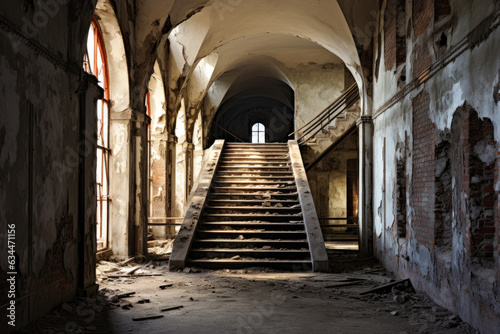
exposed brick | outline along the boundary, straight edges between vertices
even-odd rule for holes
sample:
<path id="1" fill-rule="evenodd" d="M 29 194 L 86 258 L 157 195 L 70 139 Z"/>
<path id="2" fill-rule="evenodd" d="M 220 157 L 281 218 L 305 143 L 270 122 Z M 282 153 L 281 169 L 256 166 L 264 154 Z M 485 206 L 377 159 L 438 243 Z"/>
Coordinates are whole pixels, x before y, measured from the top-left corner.
<path id="1" fill-rule="evenodd" d="M 434 14 L 434 10 L 433 6 L 434 4 L 434 0 L 413 0 L 413 23 L 415 38 L 418 38 L 428 28 L 430 24 Z"/>
<path id="2" fill-rule="evenodd" d="M 413 74 L 415 78 L 419 76 L 422 72 L 431 66 L 432 62 L 432 58 L 427 45 L 425 44 L 417 44 L 414 48 L 412 57 L 413 59 Z"/>
<path id="3" fill-rule="evenodd" d="M 435 170 L 434 158 L 435 147 L 433 131 L 434 131 L 433 125 L 429 117 L 429 109 L 430 99 L 428 93 L 424 91 L 414 98 L 413 103 L 413 184 L 412 203 L 414 210 L 414 214 L 412 224 L 416 240 L 424 245 L 432 245 L 434 242 L 434 211 L 429 209 L 434 207 L 435 194 L 434 192 Z"/>
<path id="4" fill-rule="evenodd" d="M 474 148 L 478 142 L 485 140 L 490 143 L 494 137 L 494 129 L 491 120 L 487 118 L 481 120 L 477 112 L 468 106 L 462 125 L 463 133 L 462 143 L 465 162 L 463 172 L 463 187 L 469 198 L 469 212 L 475 212 L 479 218 L 470 220 L 470 227 L 471 234 L 470 243 L 471 257 L 478 259 L 489 259 L 493 258 L 494 249 L 493 244 L 496 230 L 495 225 L 495 201 L 497 197 L 494 187 L 495 169 L 495 163 L 489 166 L 480 159 Z"/>
<path id="5" fill-rule="evenodd" d="M 386 8 L 384 14 L 384 52 L 385 66 L 386 70 L 391 70 L 396 63 L 396 50 L 397 46 L 396 39 L 396 0 L 388 0 Z"/>

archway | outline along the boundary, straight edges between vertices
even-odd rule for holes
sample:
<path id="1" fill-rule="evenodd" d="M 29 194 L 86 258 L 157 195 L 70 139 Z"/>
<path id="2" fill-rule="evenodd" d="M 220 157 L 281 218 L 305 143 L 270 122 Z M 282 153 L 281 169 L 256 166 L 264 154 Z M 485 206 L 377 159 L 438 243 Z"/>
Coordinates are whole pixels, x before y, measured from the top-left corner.
<path id="1" fill-rule="evenodd" d="M 109 118 L 110 103 L 109 94 L 109 80 L 107 58 L 101 31 L 96 19 L 94 17 L 90 28 L 87 43 L 87 50 L 84 57 L 84 69 L 89 73 L 97 77 L 99 84 L 104 91 L 104 97 L 97 102 L 97 150 L 96 154 L 97 158 L 96 167 L 97 211 L 96 217 L 97 247 L 97 251 L 101 251 L 109 247 L 109 159 L 110 155 L 109 134 L 110 123 Z"/>

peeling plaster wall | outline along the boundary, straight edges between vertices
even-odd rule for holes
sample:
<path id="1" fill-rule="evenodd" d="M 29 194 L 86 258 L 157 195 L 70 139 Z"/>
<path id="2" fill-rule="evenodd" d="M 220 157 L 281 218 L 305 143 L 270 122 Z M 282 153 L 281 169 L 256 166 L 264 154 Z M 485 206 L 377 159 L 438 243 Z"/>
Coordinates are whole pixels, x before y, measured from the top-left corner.
<path id="1" fill-rule="evenodd" d="M 152 182 L 149 183 L 150 188 L 150 212 L 148 212 L 149 217 L 167 217 L 167 191 L 171 190 L 167 188 L 167 160 L 166 144 L 168 140 L 166 106 L 163 82 L 158 62 L 154 68 L 154 73 L 151 78 L 148 86 L 150 97 L 150 105 L 151 123 L 150 127 L 151 135 L 149 165 Z M 161 238 L 165 238 L 168 228 L 162 227 L 152 227 L 154 237 Z"/>
<path id="2" fill-rule="evenodd" d="M 337 63 L 315 64 L 302 64 L 294 68 L 285 70 L 290 79 L 295 90 L 296 107 L 296 121 L 295 119 L 296 128 L 299 128 L 316 116 L 333 102 L 341 93 L 344 89 L 344 76 L 345 66 L 339 59 Z"/>
<path id="3" fill-rule="evenodd" d="M 335 150 L 331 152 L 315 167 L 311 170 L 307 172 L 307 174 L 317 213 L 319 218 L 339 218 L 348 216 L 347 209 L 348 204 L 347 191 L 347 168 L 348 160 L 354 159 L 358 160 L 358 137 L 352 134 L 348 139 Z"/>
<path id="4" fill-rule="evenodd" d="M 188 190 L 186 189 L 187 183 L 188 168 L 189 168 L 187 160 L 188 148 L 188 144 L 186 141 L 186 117 L 184 101 L 182 101 L 180 110 L 177 115 L 176 129 L 175 133 L 178 138 L 178 142 L 176 146 L 175 177 L 175 204 L 173 210 L 175 217 L 182 217 L 184 216 L 187 204 L 187 200 Z"/>
<path id="5" fill-rule="evenodd" d="M 203 160 L 204 156 L 203 143 L 203 120 L 202 115 L 200 112 L 194 127 L 193 143 L 194 147 L 193 160 L 193 180 L 197 180 L 202 167 Z"/>
<path id="6" fill-rule="evenodd" d="M 0 221 L 2 226 L 0 252 L 5 255 L 0 258 L 0 291 L 7 291 L 7 272 L 17 271 L 16 280 L 17 287 L 16 318 L 17 329 L 43 315 L 59 304 L 75 297 L 78 288 L 85 289 L 94 284 L 95 274 L 88 268 L 95 267 L 95 260 L 87 256 L 96 252 L 95 233 L 96 202 L 89 202 L 82 212 L 83 216 L 79 217 L 79 164 L 85 162 L 86 191 L 82 194 L 85 201 L 95 195 L 95 155 L 85 152 L 95 152 L 96 123 L 95 100 L 98 91 L 96 82 L 89 81 L 72 65 L 76 60 L 66 58 L 70 50 L 81 49 L 84 38 L 68 46 L 69 29 L 60 30 L 60 26 L 67 26 L 69 8 L 63 5 L 52 8 L 50 19 L 44 24 L 31 30 L 27 28 L 35 13 L 45 11 L 38 4 L 26 10 L 17 2 L 4 2 L 2 10 L 9 13 L 9 24 L 18 28 L 7 29 L 3 17 L 0 32 L 0 185 Z M 7 225 L 15 225 L 16 261 L 16 270 L 10 270 L 7 261 Z M 79 104 L 83 99 L 87 104 L 83 114 L 90 113 L 88 118 L 79 120 Z M 6 324 L 5 307 L 2 306 L 0 328 L 10 328 Z M 90 15 L 82 15 L 80 23 L 88 28 L 90 24 Z M 87 128 L 80 142 L 79 126 L 83 123 Z M 6 293 L 0 296 L 0 306 L 8 302 Z M 80 64 L 84 54 L 74 52 Z M 79 256 L 85 262 L 83 267 L 79 268 Z M 30 37 L 35 38 L 36 43 L 27 43 Z M 77 248 L 81 242 L 84 254 Z M 79 234 L 79 227 L 83 227 L 83 235 Z M 42 44 L 45 49 L 37 49 Z M 80 269 L 84 276 L 79 276 Z"/>
<path id="7" fill-rule="evenodd" d="M 422 60 L 434 62 L 444 53 L 433 43 L 443 32 L 447 35 L 448 49 L 460 42 L 481 22 L 485 29 L 480 33 L 469 35 L 477 40 L 472 44 L 452 62 L 436 72 L 429 80 L 412 91 L 382 113 L 376 110 L 398 92 L 400 74 L 398 69 L 385 69 L 384 52 L 380 52 L 375 66 L 379 71 L 375 72 L 374 95 L 375 114 L 374 125 L 373 154 L 375 158 L 373 164 L 373 205 L 375 253 L 385 266 L 402 278 L 410 277 L 416 288 L 443 306 L 457 313 L 460 317 L 485 333 L 500 333 L 500 291 L 497 283 L 500 272 L 499 237 L 499 188 L 500 127 L 499 106 L 497 102 L 500 65 L 497 47 L 500 42 L 500 29 L 487 32 L 491 22 L 486 17 L 495 10 L 492 1 L 483 0 L 470 3 L 451 1 L 452 16 L 437 24 L 432 22 L 418 38 L 412 27 L 408 42 L 406 69 L 408 83 L 430 64 L 422 64 Z M 463 106 L 469 106 L 477 111 L 480 118 L 492 120 L 495 142 L 484 150 L 473 148 L 484 160 L 496 162 L 495 189 L 495 214 L 494 266 L 484 267 L 475 265 L 469 248 L 473 222 L 466 210 L 467 195 L 458 182 L 453 182 L 454 195 L 453 206 L 467 215 L 464 224 L 459 224 L 460 219 L 455 213 L 452 218 L 452 243 L 450 253 L 443 253 L 435 244 L 434 221 L 429 221 L 427 228 L 417 219 L 420 211 L 416 204 L 424 200 L 433 205 L 435 195 L 434 190 L 421 190 L 420 185 L 422 165 L 415 164 L 427 148 L 434 152 L 434 145 L 438 145 L 450 132 L 455 133 L 463 130 L 452 129 L 452 119 Z M 398 161 L 406 161 L 406 194 L 405 198 L 407 231 L 406 236 L 398 237 L 396 191 L 397 167 Z M 415 134 L 422 130 L 428 131 L 429 144 L 417 138 Z M 432 170 L 438 168 L 438 161 L 431 155 Z M 411 1 L 407 1 L 407 14 L 411 15 Z M 461 161 L 463 155 L 457 155 L 452 161 Z M 434 184 L 434 171 L 430 181 Z"/>

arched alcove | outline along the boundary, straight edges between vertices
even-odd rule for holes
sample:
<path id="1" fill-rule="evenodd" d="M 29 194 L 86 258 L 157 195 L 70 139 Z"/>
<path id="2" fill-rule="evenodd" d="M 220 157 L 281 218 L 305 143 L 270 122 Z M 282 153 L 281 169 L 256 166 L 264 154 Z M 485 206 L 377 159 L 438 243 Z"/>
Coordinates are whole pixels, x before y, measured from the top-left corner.
<path id="1" fill-rule="evenodd" d="M 230 142 L 252 142 L 252 126 L 256 123 L 260 123 L 266 128 L 265 137 L 265 142 L 287 142 L 289 134 L 293 132 L 294 126 L 294 90 L 284 82 L 271 78 L 259 77 L 248 80 L 236 81 L 227 93 L 228 97 L 223 103 L 217 112 L 211 126 L 208 143 L 209 147 L 217 139 L 224 139 Z"/>
<path id="2" fill-rule="evenodd" d="M 106 196 L 108 203 L 108 239 L 107 248 L 112 251 L 114 256 L 124 258 L 129 256 L 133 245 L 129 244 L 130 222 L 130 204 L 133 199 L 130 188 L 131 177 L 130 168 L 130 146 L 131 136 L 130 111 L 129 107 L 130 97 L 128 69 L 127 60 L 122 33 L 112 5 L 108 0 L 98 0 L 94 14 L 94 24 L 98 26 L 101 38 L 102 48 L 105 52 L 104 61 L 107 65 L 107 93 L 105 97 L 107 104 L 106 117 L 108 121 L 107 145 L 101 147 L 104 151 L 113 153 L 105 157 L 107 164 L 107 171 L 109 186 L 109 190 Z"/>

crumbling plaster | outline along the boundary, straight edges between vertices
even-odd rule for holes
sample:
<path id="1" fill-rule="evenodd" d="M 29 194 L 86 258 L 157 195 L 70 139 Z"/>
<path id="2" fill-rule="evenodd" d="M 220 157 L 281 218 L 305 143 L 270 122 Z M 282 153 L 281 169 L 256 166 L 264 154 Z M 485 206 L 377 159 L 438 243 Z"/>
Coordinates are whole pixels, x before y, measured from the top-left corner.
<path id="1" fill-rule="evenodd" d="M 174 30 L 170 38 L 172 57 L 170 69 L 171 73 L 169 83 L 171 100 L 169 112 L 176 113 L 183 93 L 186 80 L 189 81 L 194 70 L 194 64 L 200 61 L 215 51 L 218 55 L 228 57 L 217 62 L 214 78 L 218 77 L 219 73 L 224 73 L 231 69 L 231 65 L 243 56 L 245 49 L 252 50 L 251 54 L 259 53 L 259 45 L 271 43 L 273 36 L 288 35 L 290 39 L 302 39 L 322 47 L 341 58 L 351 70 L 362 91 L 364 87 L 363 80 L 356 72 L 356 68 L 360 68 L 358 56 L 351 35 L 340 8 L 336 2 L 323 3 L 319 6 L 311 6 L 299 1 L 283 5 L 278 2 L 259 1 L 251 3 L 223 4 L 230 7 L 228 11 L 232 15 L 221 15 L 220 8 L 213 1 L 214 5 L 198 11 Z M 288 54 L 292 55 L 298 51 L 295 43 L 287 43 Z M 188 31 L 197 30 L 197 35 L 187 40 Z M 317 26 L 311 26 L 308 17 L 318 22 Z M 294 27 L 281 23 L 295 21 Z M 321 19 L 327 11 L 329 14 L 328 18 Z M 250 15 L 258 10 L 259 15 Z M 299 18 L 294 12 L 302 13 Z M 210 21 L 210 29 L 205 27 Z M 186 101 L 186 105 L 190 106 L 190 102 Z M 196 111 L 192 117 L 198 116 Z M 333 20 L 331 13 L 335 13 Z M 186 33 L 180 34 L 181 30 Z M 281 40 L 286 37 L 280 36 Z"/>
<path id="2" fill-rule="evenodd" d="M 496 268 L 494 273 L 486 269 L 476 273 L 470 265 L 470 255 L 465 248 L 466 231 L 459 231 L 454 224 L 451 261 L 448 271 L 440 269 L 444 264 L 434 247 L 427 247 L 417 242 L 412 227 L 412 220 L 414 213 L 410 199 L 412 192 L 412 99 L 422 92 L 429 92 L 430 100 L 428 116 L 435 127 L 435 134 L 450 131 L 452 119 L 457 109 L 465 104 L 473 107 L 481 118 L 490 118 L 494 126 L 496 143 L 500 139 L 500 127 L 499 108 L 494 98 L 500 64 L 495 46 L 500 44 L 500 33 L 497 28 L 488 38 L 478 45 L 471 47 L 431 77 L 427 82 L 411 92 L 405 97 L 374 119 L 374 157 L 381 157 L 374 160 L 373 172 L 375 176 L 373 187 L 373 205 L 375 252 L 385 265 L 401 277 L 410 277 L 418 289 L 427 294 L 443 306 L 451 308 L 464 319 L 486 333 L 498 323 L 499 307 L 498 288 L 489 281 L 498 275 L 500 256 L 495 256 Z M 453 16 L 451 22 L 461 22 L 450 31 L 448 49 L 458 43 L 492 11 L 491 1 L 481 1 L 473 3 L 461 3 L 452 0 Z M 406 158 L 406 178 L 407 185 L 406 198 L 408 229 L 407 238 L 397 238 L 394 189 L 396 180 L 396 161 Z M 384 69 L 383 52 L 380 53 L 380 70 L 375 75 L 374 91 L 375 111 L 396 93 L 399 74 L 391 69 Z M 408 45 L 408 55 L 412 54 L 415 45 L 427 45 L 433 60 L 437 58 L 432 45 L 433 26 L 425 33 Z M 486 147 L 486 160 L 490 161 L 498 156 L 500 148 L 497 143 L 496 148 Z M 409 55 L 407 61 L 407 78 L 412 78 L 412 61 Z M 487 321 L 480 309 L 489 308 L 491 312 Z M 497 195 L 500 182 L 497 175 L 496 182 Z M 436 136 L 436 146 L 440 139 Z M 484 146 L 480 151 L 485 153 Z"/>

